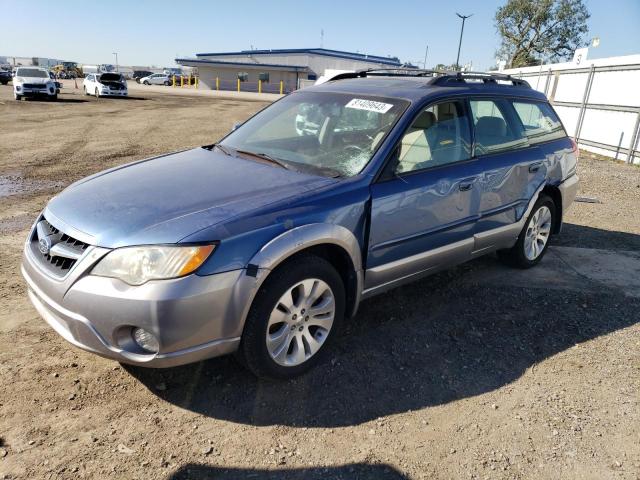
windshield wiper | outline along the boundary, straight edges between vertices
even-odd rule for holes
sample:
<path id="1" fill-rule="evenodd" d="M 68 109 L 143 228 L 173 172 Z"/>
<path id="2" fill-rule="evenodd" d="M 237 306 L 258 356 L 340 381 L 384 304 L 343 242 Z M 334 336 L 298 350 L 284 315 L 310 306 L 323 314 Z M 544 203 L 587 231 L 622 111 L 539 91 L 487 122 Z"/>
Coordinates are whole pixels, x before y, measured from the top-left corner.
<path id="1" fill-rule="evenodd" d="M 252 156 L 266 160 L 279 166 L 285 169 L 290 169 L 290 165 L 279 159 L 273 157 L 268 154 L 261 152 L 256 152 L 241 150 L 236 150 L 236 153 L 244 154 L 247 155 Z"/>
<path id="2" fill-rule="evenodd" d="M 213 147 L 217 148 L 227 155 L 230 156 L 232 156 L 232 154 L 229 148 L 222 145 L 218 143 L 214 144 L 213 143 Z"/>

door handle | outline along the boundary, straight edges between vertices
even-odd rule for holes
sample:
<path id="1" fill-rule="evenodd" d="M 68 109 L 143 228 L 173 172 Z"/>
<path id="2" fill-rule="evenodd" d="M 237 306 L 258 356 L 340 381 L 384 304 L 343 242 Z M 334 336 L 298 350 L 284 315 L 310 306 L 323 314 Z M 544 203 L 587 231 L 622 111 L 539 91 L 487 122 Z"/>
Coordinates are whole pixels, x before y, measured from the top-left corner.
<path id="1" fill-rule="evenodd" d="M 539 171 L 542 166 L 542 162 L 537 162 L 532 164 L 531 164 L 528 169 L 530 173 L 534 173 L 538 171 Z"/>
<path id="2" fill-rule="evenodd" d="M 467 191 L 471 189 L 473 184 L 473 182 L 460 182 L 459 186 L 459 190 L 462 191 Z"/>

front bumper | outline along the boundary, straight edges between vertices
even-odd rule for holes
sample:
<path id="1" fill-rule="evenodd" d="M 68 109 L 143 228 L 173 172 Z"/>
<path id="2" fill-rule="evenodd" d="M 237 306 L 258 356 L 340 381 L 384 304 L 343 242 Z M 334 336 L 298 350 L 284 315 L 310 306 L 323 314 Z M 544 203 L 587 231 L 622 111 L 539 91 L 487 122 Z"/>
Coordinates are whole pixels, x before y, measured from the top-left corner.
<path id="1" fill-rule="evenodd" d="M 19 89 L 14 87 L 14 92 L 25 97 L 44 97 L 56 95 L 57 93 L 56 89 L 51 90 L 48 88 L 26 88 L 22 87 Z"/>
<path id="2" fill-rule="evenodd" d="M 104 90 L 99 93 L 99 96 L 109 96 L 124 97 L 128 96 L 128 91 L 126 90 L 112 90 L 104 91 Z"/>
<path id="3" fill-rule="evenodd" d="M 90 270 L 109 250 L 92 246 L 64 278 L 55 278 L 40 266 L 39 260 L 26 244 L 21 271 L 28 286 L 29 298 L 39 313 L 56 332 L 77 347 L 120 362 L 151 367 L 172 367 L 230 353 L 238 349 L 243 323 L 234 302 L 238 298 L 237 289 L 245 270 L 237 270 L 209 276 L 191 275 L 177 279 L 151 282 L 135 287 L 116 279 L 87 275 Z M 154 354 L 143 352 L 131 339 L 131 327 L 143 328 L 156 336 L 160 345 L 159 352 Z"/>

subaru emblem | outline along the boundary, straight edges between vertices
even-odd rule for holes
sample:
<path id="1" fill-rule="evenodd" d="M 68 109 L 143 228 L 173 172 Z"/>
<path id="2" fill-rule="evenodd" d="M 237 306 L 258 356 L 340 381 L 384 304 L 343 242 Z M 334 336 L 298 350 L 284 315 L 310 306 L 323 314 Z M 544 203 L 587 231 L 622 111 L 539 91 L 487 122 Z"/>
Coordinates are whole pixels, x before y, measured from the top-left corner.
<path id="1" fill-rule="evenodd" d="M 46 237 L 40 238 L 39 241 L 39 251 L 44 255 L 48 255 L 51 247 L 51 243 L 52 243 L 49 237 L 47 235 Z"/>

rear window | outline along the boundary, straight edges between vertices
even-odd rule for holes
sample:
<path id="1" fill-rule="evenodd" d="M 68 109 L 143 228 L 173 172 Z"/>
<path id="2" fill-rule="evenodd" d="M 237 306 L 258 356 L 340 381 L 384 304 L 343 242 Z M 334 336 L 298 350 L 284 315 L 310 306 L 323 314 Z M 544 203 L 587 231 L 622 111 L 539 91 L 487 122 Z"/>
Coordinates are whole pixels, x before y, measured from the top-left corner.
<path id="1" fill-rule="evenodd" d="M 551 107 L 545 103 L 517 101 L 512 101 L 513 106 L 524 127 L 524 132 L 530 144 L 540 143 L 565 137 L 566 133 L 559 119 Z"/>

